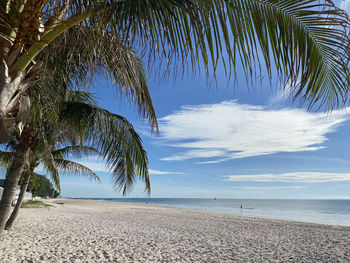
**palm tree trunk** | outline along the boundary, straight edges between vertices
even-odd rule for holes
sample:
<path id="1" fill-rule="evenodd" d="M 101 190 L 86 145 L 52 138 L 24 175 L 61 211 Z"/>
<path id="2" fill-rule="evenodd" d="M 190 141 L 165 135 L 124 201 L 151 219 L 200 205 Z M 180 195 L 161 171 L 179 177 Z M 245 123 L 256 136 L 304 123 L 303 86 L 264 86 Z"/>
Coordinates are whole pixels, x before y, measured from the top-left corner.
<path id="1" fill-rule="evenodd" d="M 8 127 L 11 127 L 14 122 L 14 118 L 7 118 L 6 113 L 14 97 L 14 95 L 19 89 L 22 80 L 24 75 L 21 71 L 14 75 L 16 76 L 9 76 L 9 69 L 4 59 L 0 63 L 0 143 L 6 143 L 9 139 L 9 134 Z"/>
<path id="2" fill-rule="evenodd" d="M 22 183 L 18 199 L 14 209 L 11 214 L 10 218 L 7 220 L 5 228 L 7 230 L 11 229 L 12 226 L 18 214 L 18 212 L 20 208 L 23 201 L 26 190 L 29 184 L 31 173 L 31 171 L 29 171 L 23 173 L 23 183 Z"/>
<path id="3" fill-rule="evenodd" d="M 6 182 L 3 193 L 2 198 L 0 202 L 0 235 L 5 227 L 11 208 L 11 204 L 15 195 L 16 190 L 20 176 L 23 170 L 24 165 L 29 151 L 31 140 L 31 136 L 29 128 L 24 128 L 21 136 L 21 140 L 17 146 L 14 155 L 12 163 L 7 172 L 6 177 Z"/>

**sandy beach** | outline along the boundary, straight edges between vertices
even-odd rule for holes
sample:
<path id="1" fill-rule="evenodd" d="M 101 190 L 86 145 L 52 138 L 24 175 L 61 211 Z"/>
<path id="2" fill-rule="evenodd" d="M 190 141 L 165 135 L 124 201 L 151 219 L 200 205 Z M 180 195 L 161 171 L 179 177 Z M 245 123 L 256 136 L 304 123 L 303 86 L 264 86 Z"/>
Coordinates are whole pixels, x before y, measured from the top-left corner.
<path id="1" fill-rule="evenodd" d="M 145 205 L 113 203 L 85 200 L 61 200 L 54 200 L 65 204 L 55 204 L 55 208 L 43 209 L 22 209 L 17 223 L 11 231 L 7 231 L 0 239 L 0 263 L 35 262 L 350 262 L 350 227 L 315 224 L 215 213 Z"/>

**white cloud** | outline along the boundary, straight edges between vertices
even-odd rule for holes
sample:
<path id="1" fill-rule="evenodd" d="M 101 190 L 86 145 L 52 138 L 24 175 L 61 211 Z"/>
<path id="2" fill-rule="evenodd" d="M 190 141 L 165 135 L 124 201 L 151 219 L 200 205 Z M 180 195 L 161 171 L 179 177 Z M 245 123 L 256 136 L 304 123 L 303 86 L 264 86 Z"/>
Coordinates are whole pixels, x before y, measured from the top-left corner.
<path id="1" fill-rule="evenodd" d="M 100 162 L 97 160 L 93 160 L 89 159 L 91 160 L 86 160 L 80 163 L 90 168 L 92 170 L 96 172 L 104 172 L 108 173 L 109 172 L 105 165 L 101 160 Z M 184 175 L 188 173 L 181 172 L 163 171 L 151 169 L 149 169 L 149 174 L 152 175 Z"/>
<path id="2" fill-rule="evenodd" d="M 349 11 L 350 7 L 350 0 L 343 0 L 341 3 L 341 8 L 347 11 Z"/>
<path id="3" fill-rule="evenodd" d="M 98 161 L 98 159 L 84 159 L 80 161 L 79 162 L 79 163 L 86 166 L 95 172 L 103 172 L 108 173 L 109 171 L 105 165 L 102 161 Z"/>
<path id="4" fill-rule="evenodd" d="M 308 188 L 305 186 L 267 186 L 265 187 L 230 187 L 231 189 L 246 190 L 282 190 L 297 189 L 301 189 Z"/>
<path id="5" fill-rule="evenodd" d="M 347 114 L 344 110 L 328 115 L 321 113 L 313 113 L 300 109 L 292 109 L 288 108 L 273 110 L 266 107 L 240 104 L 234 101 L 225 101 L 221 103 L 191 106 L 182 106 L 180 110 L 160 119 L 161 139 L 169 145 L 175 147 L 188 149 L 172 156 L 162 158 L 162 160 L 168 161 L 185 160 L 195 158 L 206 158 L 205 163 L 221 162 L 229 159 L 265 155 L 281 152 L 315 151 L 324 148 L 323 144 L 327 139 L 326 134 L 334 132 L 336 127 L 347 119 Z"/>
<path id="6" fill-rule="evenodd" d="M 189 173 L 179 172 L 175 172 L 165 171 L 161 171 L 157 170 L 149 169 L 149 174 L 152 175 L 185 175 Z"/>
<path id="7" fill-rule="evenodd" d="M 78 160 L 79 163 L 85 166 L 86 166 L 95 172 L 102 172 L 109 173 L 109 171 L 102 160 L 97 158 L 86 158 L 84 159 Z M 189 174 L 184 172 L 170 171 L 163 171 L 151 169 L 149 169 L 149 174 L 152 175 L 186 175 Z M 36 170 L 38 172 L 45 172 L 44 166 L 40 165 L 39 165 Z"/>
<path id="8" fill-rule="evenodd" d="M 289 183 L 293 182 L 312 183 L 336 182 L 343 181 L 350 181 L 350 173 L 332 173 L 310 172 L 296 172 L 294 173 L 267 174 L 243 175 L 226 175 L 224 180 L 227 181 L 253 182 L 278 182 Z"/>
<path id="9" fill-rule="evenodd" d="M 83 159 L 73 160 L 76 162 L 85 166 L 86 166 L 95 172 L 104 172 L 108 173 L 109 172 L 105 165 L 102 161 L 98 161 L 101 159 L 95 158 L 81 158 Z M 41 164 L 34 170 L 37 172 L 41 173 L 45 173 L 46 171 L 43 165 Z"/>
<path id="10" fill-rule="evenodd" d="M 275 94 L 270 97 L 269 104 L 272 105 L 279 105 L 286 101 L 292 96 L 293 92 L 291 83 L 287 83 L 282 89 L 278 89 L 275 93 Z"/>

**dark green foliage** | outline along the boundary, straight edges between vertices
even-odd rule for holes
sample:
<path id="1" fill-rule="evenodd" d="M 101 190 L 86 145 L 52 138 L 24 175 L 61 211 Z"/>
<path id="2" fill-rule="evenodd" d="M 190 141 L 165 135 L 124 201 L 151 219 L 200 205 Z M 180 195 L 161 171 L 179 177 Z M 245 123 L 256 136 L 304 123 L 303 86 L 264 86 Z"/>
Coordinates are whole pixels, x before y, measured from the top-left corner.
<path id="1" fill-rule="evenodd" d="M 101 7 L 100 13 L 110 31 L 124 39 L 132 39 L 134 47 L 137 43 L 150 55 L 150 62 L 164 61 L 163 65 L 170 69 L 177 68 L 180 72 L 188 67 L 189 61 L 194 71 L 203 66 L 208 73 L 212 69 L 215 74 L 219 59 L 223 62 L 228 73 L 236 73 L 237 66 L 242 65 L 248 79 L 252 78 L 256 72 L 265 67 L 272 78 L 272 68 L 278 71 L 282 84 L 289 84 L 291 96 L 308 101 L 312 105 L 317 102 L 326 103 L 329 108 L 340 105 L 345 102 L 348 90 L 349 37 L 346 31 L 349 29 L 349 19 L 347 13 L 339 8 L 330 0 L 178 0 L 132 0 L 120 1 L 106 0 L 104 8 L 99 1 L 95 3 L 95 8 Z M 96 15 L 94 20 L 89 20 L 84 23 L 102 24 Z"/>
<path id="2" fill-rule="evenodd" d="M 142 141 L 132 126 L 124 117 L 112 113 L 97 106 L 81 103 L 65 103 L 60 117 L 65 121 L 66 125 L 71 126 L 77 133 L 81 135 L 84 142 L 96 148 L 105 161 L 107 167 L 114 177 L 114 186 L 116 190 L 121 190 L 124 195 L 131 190 L 134 182 L 138 179 L 145 183 L 145 190 L 150 194 L 150 183 L 148 171 L 148 161 L 146 152 L 142 145 Z"/>
<path id="3" fill-rule="evenodd" d="M 10 68 L 10 73 L 27 70 L 32 61 L 41 58 L 43 54 L 52 55 L 69 47 L 73 50 L 72 60 L 83 54 L 80 61 L 90 68 L 95 74 L 97 64 L 105 68 L 108 76 L 113 78 L 116 88 L 124 89 L 131 94 L 141 113 L 149 118 L 151 125 L 156 125 L 151 104 L 145 104 L 149 94 L 145 93 L 143 77 L 138 71 L 134 71 L 130 65 L 141 62 L 132 53 L 133 49 L 140 49 L 142 55 L 148 55 L 148 68 L 156 67 L 160 62 L 168 69 L 182 72 L 189 68 L 196 72 L 202 66 L 208 73 L 211 69 L 215 73 L 219 59 L 223 62 L 228 73 L 236 73 L 236 66 L 241 63 L 248 77 L 253 77 L 255 66 L 267 68 L 268 72 L 275 68 L 283 80 L 290 82 L 295 96 L 307 99 L 312 103 L 323 101 L 330 106 L 337 105 L 345 100 L 348 84 L 349 40 L 348 36 L 349 20 L 347 13 L 338 7 L 330 0 L 140 0 L 102 0 L 98 1 L 84 0 L 43 1 L 40 8 L 33 11 L 36 18 L 43 23 L 44 31 L 36 42 L 31 41 L 23 43 L 26 47 L 14 54 L 18 57 Z M 30 33 L 15 23 L 21 16 L 22 1 L 1 1 L 0 16 L 0 25 L 1 37 L 11 43 L 21 43 L 22 33 Z M 123 48 L 131 51 L 131 57 L 120 56 L 120 52 L 111 41 L 122 42 Z M 123 63 L 123 70 L 119 72 L 115 70 L 119 65 Z"/>
<path id="4" fill-rule="evenodd" d="M 30 179 L 29 185 L 28 186 L 27 191 L 30 191 L 33 195 L 33 197 L 54 198 L 55 198 L 60 195 L 59 194 L 53 186 L 51 182 L 45 176 L 38 174 L 33 174 Z"/>

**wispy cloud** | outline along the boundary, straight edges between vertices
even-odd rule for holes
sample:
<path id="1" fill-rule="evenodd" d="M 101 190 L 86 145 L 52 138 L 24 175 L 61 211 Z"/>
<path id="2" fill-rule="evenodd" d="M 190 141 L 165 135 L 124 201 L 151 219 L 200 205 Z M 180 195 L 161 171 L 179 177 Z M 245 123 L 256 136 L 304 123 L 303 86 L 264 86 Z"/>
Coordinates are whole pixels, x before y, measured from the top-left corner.
<path id="1" fill-rule="evenodd" d="M 291 96 L 292 98 L 293 91 L 291 85 L 291 83 L 287 83 L 282 89 L 278 89 L 270 98 L 269 103 L 269 105 L 275 106 L 273 105 L 280 105 L 290 99 Z"/>
<path id="2" fill-rule="evenodd" d="M 104 172 L 108 173 L 109 171 L 105 165 L 105 163 L 101 161 L 98 160 L 100 159 L 95 159 L 89 158 L 91 159 L 84 159 L 78 162 L 86 166 L 95 172 Z"/>
<path id="3" fill-rule="evenodd" d="M 231 189 L 246 190 L 282 190 L 297 189 L 301 189 L 308 188 L 305 186 L 263 186 L 261 187 L 230 187 Z"/>
<path id="4" fill-rule="evenodd" d="M 293 173 L 268 174 L 243 175 L 226 175 L 224 181 L 229 181 L 252 182 L 277 182 L 290 183 L 294 182 L 309 183 L 316 183 L 333 182 L 346 181 L 350 181 L 350 173 L 333 173 L 311 172 L 297 172 Z"/>
<path id="5" fill-rule="evenodd" d="M 149 174 L 152 175 L 186 175 L 189 173 L 181 172 L 175 172 L 165 171 L 161 171 L 157 170 L 149 169 Z"/>
<path id="6" fill-rule="evenodd" d="M 98 158 L 87 158 L 79 160 L 79 163 L 89 168 L 95 172 L 101 172 L 108 173 L 110 172 L 107 168 L 102 160 Z M 163 171 L 159 170 L 149 169 L 149 174 L 152 175 L 186 175 L 190 173 L 175 171 Z M 42 172 L 40 173 L 46 172 L 43 166 L 39 165 L 36 169 L 37 172 Z M 0 173 L 1 175 L 1 170 Z"/>
<path id="7" fill-rule="evenodd" d="M 341 4 L 341 8 L 347 11 L 349 11 L 350 7 L 350 0 L 342 0 Z"/>
<path id="8" fill-rule="evenodd" d="M 95 172 L 102 172 L 109 173 L 109 171 L 102 160 L 94 158 L 90 158 L 88 159 L 84 159 L 80 161 L 80 163 L 88 167 Z M 151 169 L 149 169 L 149 174 L 152 175 L 184 175 L 189 173 L 174 171 L 163 171 Z"/>
<path id="9" fill-rule="evenodd" d="M 74 160 L 74 161 L 87 167 L 95 172 L 104 172 L 108 173 L 109 172 L 104 162 L 100 158 L 96 157 L 89 157 L 87 158 L 81 158 L 83 159 Z M 44 173 L 47 171 L 41 163 L 35 170 L 35 171 L 40 173 Z"/>
<path id="10" fill-rule="evenodd" d="M 329 115 L 322 113 L 313 113 L 300 109 L 292 109 L 288 108 L 273 110 L 266 107 L 241 104 L 234 101 L 225 101 L 218 104 L 210 104 L 191 106 L 182 106 L 180 110 L 160 119 L 161 139 L 170 146 L 181 148 L 182 152 L 161 159 L 167 161 L 176 161 L 197 158 L 206 158 L 203 162 L 208 163 L 220 162 L 230 159 L 272 154 L 282 152 L 316 151 L 325 147 L 323 143 L 327 140 L 326 134 L 335 131 L 337 126 L 347 120 L 347 114 L 345 110 Z"/>

